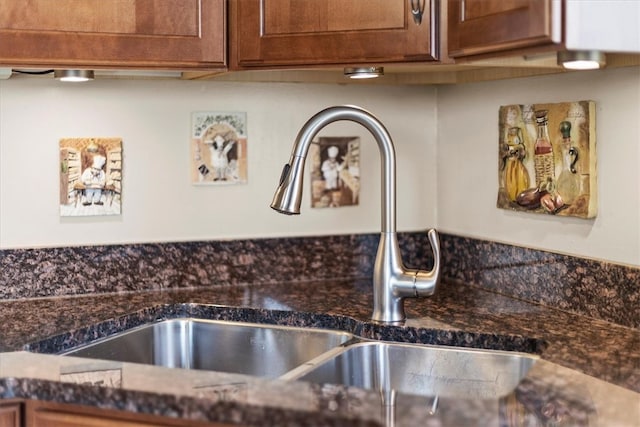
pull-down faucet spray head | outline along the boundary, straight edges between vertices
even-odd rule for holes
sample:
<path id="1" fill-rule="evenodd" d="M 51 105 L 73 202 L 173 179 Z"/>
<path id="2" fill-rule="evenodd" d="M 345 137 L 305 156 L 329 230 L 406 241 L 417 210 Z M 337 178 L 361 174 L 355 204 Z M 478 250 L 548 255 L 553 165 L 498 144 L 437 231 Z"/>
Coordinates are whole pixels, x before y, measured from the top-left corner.
<path id="1" fill-rule="evenodd" d="M 281 176 L 280 181 L 272 202 L 271 207 L 278 212 L 289 215 L 299 214 L 302 196 L 303 176 L 305 161 L 305 157 L 296 156 L 292 155 L 289 163 L 285 164 Z"/>

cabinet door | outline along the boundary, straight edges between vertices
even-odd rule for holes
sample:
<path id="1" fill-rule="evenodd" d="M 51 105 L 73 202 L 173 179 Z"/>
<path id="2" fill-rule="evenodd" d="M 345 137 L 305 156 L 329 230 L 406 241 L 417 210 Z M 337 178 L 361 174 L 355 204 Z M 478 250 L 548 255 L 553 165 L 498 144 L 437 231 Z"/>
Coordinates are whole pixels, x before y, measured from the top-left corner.
<path id="1" fill-rule="evenodd" d="M 418 25 L 413 18 L 410 0 L 230 0 L 231 57 L 232 67 L 288 66 L 340 64 L 355 64 L 416 61 L 431 61 L 437 59 L 436 39 L 437 29 L 437 0 L 420 0 L 413 2 L 423 5 L 422 22 Z"/>
<path id="2" fill-rule="evenodd" d="M 25 427 L 232 427 L 228 424 L 200 422 L 142 414 L 138 414 L 122 411 L 109 410 L 69 404 L 62 404 L 38 401 L 26 401 Z"/>
<path id="3" fill-rule="evenodd" d="M 551 0 L 448 0 L 448 44 L 449 56 L 458 57 L 547 44 L 551 44 L 556 36 L 552 30 Z"/>
<path id="4" fill-rule="evenodd" d="M 40 66 L 58 68 L 77 66 L 98 67 L 176 68 L 219 68 L 225 66 L 226 4 L 225 0 L 48 0 L 0 0 L 0 64 L 12 66 Z"/>
<path id="5" fill-rule="evenodd" d="M 0 405 L 0 427 L 21 427 L 21 403 L 17 402 L 11 403 L 4 403 Z"/>

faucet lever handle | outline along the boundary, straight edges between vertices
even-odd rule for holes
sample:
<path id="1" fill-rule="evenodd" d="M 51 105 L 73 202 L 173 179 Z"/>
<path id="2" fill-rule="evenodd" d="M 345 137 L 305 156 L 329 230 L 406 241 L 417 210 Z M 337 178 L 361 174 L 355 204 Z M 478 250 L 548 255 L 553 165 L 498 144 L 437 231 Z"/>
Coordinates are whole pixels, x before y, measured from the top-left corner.
<path id="1" fill-rule="evenodd" d="M 434 262 L 433 268 L 431 272 L 436 278 L 437 281 L 439 281 L 440 271 L 440 260 L 441 254 L 439 240 L 439 235 L 437 231 L 433 228 L 428 230 L 427 235 L 433 252 Z"/>
<path id="2" fill-rule="evenodd" d="M 440 252 L 439 237 L 437 231 L 434 229 L 429 229 L 427 235 L 433 252 L 434 260 L 432 271 L 416 270 L 413 285 L 413 290 L 416 297 L 424 297 L 433 295 L 438 287 L 440 280 Z"/>

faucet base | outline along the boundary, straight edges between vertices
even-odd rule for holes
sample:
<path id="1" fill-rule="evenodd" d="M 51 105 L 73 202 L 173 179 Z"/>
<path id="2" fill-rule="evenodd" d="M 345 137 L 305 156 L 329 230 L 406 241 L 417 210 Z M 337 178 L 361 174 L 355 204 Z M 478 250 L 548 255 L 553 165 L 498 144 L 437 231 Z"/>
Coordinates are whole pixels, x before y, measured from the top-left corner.
<path id="1" fill-rule="evenodd" d="M 381 233 L 374 269 L 373 287 L 374 299 L 374 308 L 372 316 L 373 321 L 379 323 L 402 323 L 406 318 L 404 307 L 404 299 L 422 297 L 433 295 L 440 280 L 440 259 L 439 238 L 435 229 L 428 230 L 428 236 L 435 260 L 433 269 L 429 271 L 406 269 L 403 265 L 396 232 L 385 232 Z"/>

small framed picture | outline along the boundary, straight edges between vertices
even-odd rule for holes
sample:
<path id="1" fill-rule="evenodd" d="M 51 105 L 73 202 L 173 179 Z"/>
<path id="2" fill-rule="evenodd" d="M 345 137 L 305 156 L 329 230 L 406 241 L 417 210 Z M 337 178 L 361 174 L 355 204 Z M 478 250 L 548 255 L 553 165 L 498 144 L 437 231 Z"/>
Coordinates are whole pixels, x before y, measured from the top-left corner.
<path id="1" fill-rule="evenodd" d="M 352 206 L 358 204 L 360 188 L 360 142 L 359 137 L 320 137 L 310 148 L 308 157 L 310 162 L 311 180 L 312 208 L 322 208 Z"/>
<path id="2" fill-rule="evenodd" d="M 557 103 L 529 104 L 500 106 L 499 112 L 499 149 L 498 174 L 499 182 L 497 208 L 525 212 L 547 214 L 557 216 L 569 216 L 588 219 L 596 217 L 598 204 L 597 190 L 595 112 L 595 101 L 576 101 Z"/>
<path id="3" fill-rule="evenodd" d="M 191 155 L 191 180 L 193 184 L 223 185 L 234 184 L 242 184 L 247 182 L 247 134 L 246 113 L 240 112 L 193 112 L 192 116 Z"/>
<path id="4" fill-rule="evenodd" d="M 64 138 L 59 140 L 60 166 L 60 190 L 59 199 L 61 216 L 86 216 L 117 215 L 121 214 L 123 157 L 121 138 L 86 137 L 88 138 Z"/>

